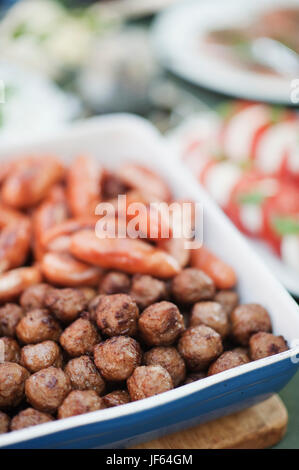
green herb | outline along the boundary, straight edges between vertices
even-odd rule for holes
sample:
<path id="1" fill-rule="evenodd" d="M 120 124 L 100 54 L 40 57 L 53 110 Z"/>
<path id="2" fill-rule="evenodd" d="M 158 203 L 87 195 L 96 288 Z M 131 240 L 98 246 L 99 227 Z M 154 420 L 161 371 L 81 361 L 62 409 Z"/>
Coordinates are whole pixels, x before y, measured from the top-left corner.
<path id="1" fill-rule="evenodd" d="M 299 220 L 295 220 L 294 218 L 288 217 L 274 217 L 272 221 L 272 225 L 274 229 L 278 234 L 283 236 L 286 235 L 299 235 Z"/>
<path id="2" fill-rule="evenodd" d="M 28 27 L 27 23 L 20 23 L 15 29 L 12 33 L 12 35 L 13 39 L 17 39 L 23 36 L 28 33 Z"/>
<path id="3" fill-rule="evenodd" d="M 242 204 L 246 204 L 259 205 L 265 200 L 265 196 L 263 193 L 256 191 L 257 192 L 245 193 L 238 195 L 238 202 Z"/>

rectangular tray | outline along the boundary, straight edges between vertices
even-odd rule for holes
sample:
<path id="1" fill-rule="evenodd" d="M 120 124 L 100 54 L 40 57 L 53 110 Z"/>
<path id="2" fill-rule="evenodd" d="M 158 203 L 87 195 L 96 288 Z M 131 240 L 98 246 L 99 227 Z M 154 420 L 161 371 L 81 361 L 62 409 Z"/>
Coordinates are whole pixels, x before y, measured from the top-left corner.
<path id="1" fill-rule="evenodd" d="M 152 126 L 141 118 L 126 114 L 101 117 L 75 124 L 54 137 L 24 145 L 20 144 L 7 148 L 0 148 L 0 160 L 6 160 L 11 157 L 31 153 L 35 154 L 52 153 L 68 161 L 79 154 L 92 154 L 106 166 L 112 168 L 125 161 L 137 161 L 158 171 L 169 183 L 176 197 L 193 199 L 202 203 L 204 207 L 204 243 L 211 249 L 234 267 L 238 276 L 238 289 L 242 302 L 254 302 L 263 304 L 270 313 L 275 333 L 282 334 L 293 347 L 289 351 L 238 367 L 147 399 L 121 406 L 44 424 L 0 436 L 0 447 L 9 448 L 90 448 L 94 447 L 111 448 L 124 447 L 234 412 L 265 399 L 282 388 L 291 379 L 298 367 L 297 354 L 299 354 L 299 310 L 297 305 L 248 245 L 245 240 L 216 206 L 189 173 L 171 154 L 164 140 Z"/>

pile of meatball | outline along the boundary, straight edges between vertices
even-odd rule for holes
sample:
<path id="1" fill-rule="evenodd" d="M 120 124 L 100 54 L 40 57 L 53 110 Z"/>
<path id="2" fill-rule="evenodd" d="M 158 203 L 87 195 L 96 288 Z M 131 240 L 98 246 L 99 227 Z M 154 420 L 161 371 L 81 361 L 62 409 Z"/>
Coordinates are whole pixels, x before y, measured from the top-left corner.
<path id="1" fill-rule="evenodd" d="M 216 290 L 214 283 L 203 271 L 193 268 L 185 268 L 170 281 L 165 281 L 146 275 L 137 274 L 130 276 L 122 272 L 110 271 L 104 275 L 98 288 L 57 288 L 44 283 L 31 286 L 20 296 L 19 303 L 8 303 L 0 308 L 0 350 L 5 351 L 0 366 L 0 433 L 19 430 L 34 425 L 120 405 L 143 399 L 265 357 L 285 351 L 289 348 L 283 337 L 273 335 L 270 316 L 263 306 L 256 304 L 239 304 L 237 292 L 230 290 Z"/>

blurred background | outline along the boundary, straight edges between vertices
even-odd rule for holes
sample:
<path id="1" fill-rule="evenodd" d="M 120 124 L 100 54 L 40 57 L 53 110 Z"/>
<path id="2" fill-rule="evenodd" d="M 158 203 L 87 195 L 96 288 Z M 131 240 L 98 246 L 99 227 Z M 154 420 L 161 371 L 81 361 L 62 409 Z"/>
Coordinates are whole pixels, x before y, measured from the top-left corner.
<path id="1" fill-rule="evenodd" d="M 74 121 L 105 113 L 124 112 L 136 113 L 150 120 L 165 136 L 175 158 L 182 158 L 193 174 L 243 233 L 275 274 L 296 299 L 299 295 L 299 0 L 100 0 L 96 2 L 80 0 L 0 0 L 0 91 L 0 145 L 7 145 L 53 133 Z M 279 445 L 294 447 L 299 423 L 291 416 L 288 439 Z M 288 405 L 296 411 L 295 387 L 291 385 L 283 392 Z"/>

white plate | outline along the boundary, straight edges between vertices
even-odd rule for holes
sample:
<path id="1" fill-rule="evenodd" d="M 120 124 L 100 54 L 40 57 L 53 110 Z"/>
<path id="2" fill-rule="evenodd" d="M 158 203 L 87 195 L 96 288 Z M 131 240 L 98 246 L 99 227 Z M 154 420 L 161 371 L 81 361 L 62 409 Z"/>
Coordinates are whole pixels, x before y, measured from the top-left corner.
<path id="1" fill-rule="evenodd" d="M 199 131 L 196 129 L 201 129 L 202 137 L 209 139 L 213 139 L 213 135 L 217 136 L 215 130 L 219 124 L 216 113 L 211 112 L 206 113 L 199 113 L 190 118 L 183 124 L 179 126 L 168 134 L 167 138 L 171 153 L 175 159 L 180 160 L 182 151 L 194 136 L 199 136 Z M 281 259 L 271 251 L 270 247 L 263 242 L 252 239 L 244 236 L 252 246 L 254 250 L 258 253 L 268 267 L 290 293 L 299 298 L 299 273 L 290 267 L 283 263 Z"/>
<path id="2" fill-rule="evenodd" d="M 200 46 L 206 33 L 213 29 L 230 27 L 235 25 L 239 27 L 247 23 L 250 18 L 263 11 L 275 7 L 290 7 L 299 6 L 298 0 L 225 0 L 190 0 L 169 9 L 159 15 L 153 26 L 153 43 L 157 56 L 164 65 L 175 73 L 195 84 L 226 94 L 249 99 L 291 104 L 291 79 L 263 74 L 240 68 L 207 52 Z"/>
<path id="3" fill-rule="evenodd" d="M 100 8 L 105 10 L 114 12 L 121 16 L 130 17 L 141 17 L 153 14 L 175 3 L 181 2 L 184 0 L 114 0 L 104 1 L 99 5 Z"/>

